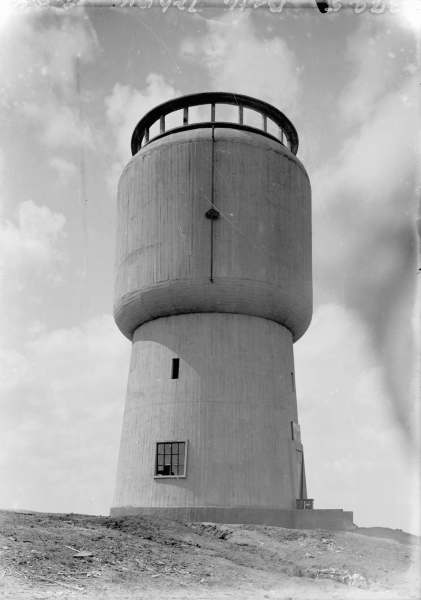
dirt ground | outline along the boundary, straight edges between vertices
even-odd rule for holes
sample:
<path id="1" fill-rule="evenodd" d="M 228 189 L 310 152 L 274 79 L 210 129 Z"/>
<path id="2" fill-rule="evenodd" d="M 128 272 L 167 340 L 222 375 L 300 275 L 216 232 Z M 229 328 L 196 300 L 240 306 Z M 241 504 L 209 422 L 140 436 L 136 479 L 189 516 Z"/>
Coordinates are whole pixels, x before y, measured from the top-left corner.
<path id="1" fill-rule="evenodd" d="M 0 511 L 0 597 L 13 600 L 28 599 L 144 600 L 181 599 L 301 600 L 338 599 L 420 600 L 421 596 L 419 560 L 420 541 L 414 536 L 386 529 L 345 532 L 320 530 L 296 530 L 267 526 L 221 525 L 209 523 L 187 523 L 131 517 L 115 518 L 68 514 L 19 513 Z"/>

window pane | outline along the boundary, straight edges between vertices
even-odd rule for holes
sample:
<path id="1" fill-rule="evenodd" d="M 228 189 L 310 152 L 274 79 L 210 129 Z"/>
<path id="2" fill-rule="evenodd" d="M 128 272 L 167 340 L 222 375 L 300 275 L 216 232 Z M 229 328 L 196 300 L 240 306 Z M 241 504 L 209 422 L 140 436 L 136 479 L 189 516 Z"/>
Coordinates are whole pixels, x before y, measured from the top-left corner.
<path id="1" fill-rule="evenodd" d="M 155 475 L 166 476 L 184 476 L 185 472 L 185 464 L 186 442 L 160 442 L 156 444 L 155 471 Z"/>
<path id="2" fill-rule="evenodd" d="M 244 124 L 253 127 L 260 129 L 262 129 L 263 128 L 262 123 L 262 118 L 261 114 L 256 111 L 252 109 L 246 108 L 248 109 L 244 109 L 243 118 L 243 120 Z"/>
<path id="3" fill-rule="evenodd" d="M 183 124 L 183 111 L 181 108 L 180 110 L 174 111 L 173 112 L 166 115 L 165 120 L 166 131 L 171 129 L 174 128 L 181 127 Z"/>
<path id="4" fill-rule="evenodd" d="M 216 120 L 219 121 L 238 123 L 239 119 L 238 112 L 238 106 L 223 104 L 216 104 Z"/>
<path id="5" fill-rule="evenodd" d="M 189 123 L 205 122 L 210 121 L 211 110 L 210 105 L 200 105 L 196 106 L 189 106 Z"/>
<path id="6" fill-rule="evenodd" d="M 153 123 L 149 130 L 149 139 L 151 140 L 155 137 L 160 134 L 160 124 L 159 119 Z"/>

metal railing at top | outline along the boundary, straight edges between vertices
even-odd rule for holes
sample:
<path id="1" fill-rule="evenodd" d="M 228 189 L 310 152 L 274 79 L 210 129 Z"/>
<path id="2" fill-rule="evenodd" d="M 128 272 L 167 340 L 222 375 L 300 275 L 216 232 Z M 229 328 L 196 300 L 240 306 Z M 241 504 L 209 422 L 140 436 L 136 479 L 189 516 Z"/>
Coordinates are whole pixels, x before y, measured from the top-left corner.
<path id="1" fill-rule="evenodd" d="M 134 130 L 131 141 L 131 150 L 133 156 L 143 147 L 152 141 L 169 134 L 188 129 L 212 127 L 233 128 L 246 130 L 261 134 L 275 140 L 290 150 L 293 154 L 297 154 L 298 144 L 298 137 L 295 127 L 283 113 L 268 103 L 245 95 L 222 92 L 205 92 L 180 97 L 166 102 L 149 111 L 138 123 Z M 229 118 L 219 119 L 219 113 L 227 106 L 236 108 L 233 114 L 231 111 Z M 196 116 L 191 118 L 194 111 Z"/>

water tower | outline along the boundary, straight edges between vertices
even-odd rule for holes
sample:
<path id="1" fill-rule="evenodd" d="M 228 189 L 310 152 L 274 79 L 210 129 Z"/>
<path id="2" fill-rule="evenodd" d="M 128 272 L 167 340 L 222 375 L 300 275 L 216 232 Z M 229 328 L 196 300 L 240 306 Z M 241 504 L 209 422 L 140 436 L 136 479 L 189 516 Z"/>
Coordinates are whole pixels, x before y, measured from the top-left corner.
<path id="1" fill-rule="evenodd" d="M 114 316 L 119 328 L 133 343 L 112 514 L 157 514 L 191 520 L 295 524 L 293 514 L 320 512 L 295 510 L 307 496 L 295 387 L 293 344 L 307 329 L 312 315 L 311 198 L 309 178 L 297 156 L 298 138 L 295 128 L 286 116 L 271 105 L 247 96 L 228 93 L 201 93 L 174 99 L 151 110 L 137 125 L 132 136 L 132 158 L 125 168 L 119 182 L 116 275 Z"/>

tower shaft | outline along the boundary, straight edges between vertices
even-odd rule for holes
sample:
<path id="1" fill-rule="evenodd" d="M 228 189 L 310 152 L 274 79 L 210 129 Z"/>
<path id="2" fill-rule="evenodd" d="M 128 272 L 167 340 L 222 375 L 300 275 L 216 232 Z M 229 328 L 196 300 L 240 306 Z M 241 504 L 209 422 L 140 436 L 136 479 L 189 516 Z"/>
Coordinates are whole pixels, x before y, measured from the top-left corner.
<path id="1" fill-rule="evenodd" d="M 252 316 L 221 313 L 199 313 L 159 318 L 137 328 L 134 336 L 120 457 L 120 465 L 114 506 L 150 508 L 177 507 L 238 507 L 295 508 L 295 499 L 302 496 L 301 472 L 297 467 L 297 453 L 302 452 L 301 442 L 291 440 L 291 424 L 298 422 L 294 387 L 292 341 L 290 331 L 273 321 Z M 156 442 L 187 440 L 186 476 L 173 479 L 154 477 Z M 178 377 L 171 378 L 173 357 L 180 359 Z"/>

